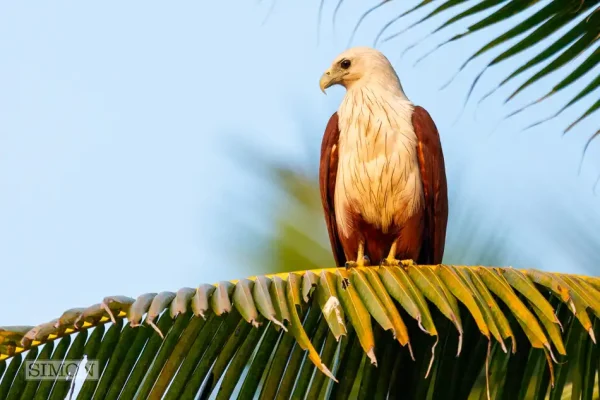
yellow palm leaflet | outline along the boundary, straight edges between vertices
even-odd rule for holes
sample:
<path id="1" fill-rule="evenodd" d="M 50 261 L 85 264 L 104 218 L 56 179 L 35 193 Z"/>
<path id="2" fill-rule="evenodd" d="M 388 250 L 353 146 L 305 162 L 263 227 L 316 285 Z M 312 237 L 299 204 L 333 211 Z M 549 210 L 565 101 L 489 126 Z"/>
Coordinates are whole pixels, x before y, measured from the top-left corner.
<path id="1" fill-rule="evenodd" d="M 377 296 L 383 305 L 385 311 L 393 325 L 394 329 L 394 338 L 398 340 L 400 344 L 404 346 L 408 344 L 412 355 L 409 340 L 408 331 L 392 299 L 386 290 L 385 287 L 380 279 L 378 274 L 374 268 L 365 268 L 360 272 L 365 275 L 369 283 L 375 292 Z"/>
<path id="2" fill-rule="evenodd" d="M 543 271 L 533 270 L 529 270 L 525 272 L 533 281 L 539 284 L 548 288 L 558 297 L 565 303 L 571 306 L 570 301 L 570 295 L 567 287 L 562 286 L 558 279 L 557 280 L 555 275 L 547 273 Z"/>
<path id="3" fill-rule="evenodd" d="M 570 303 L 573 307 L 571 309 L 585 330 L 589 335 L 594 343 L 596 342 L 595 334 L 593 329 L 592 322 L 587 311 L 587 309 L 589 306 L 585 300 L 580 294 L 576 288 L 572 288 L 570 284 L 565 275 L 561 276 L 556 276 L 555 279 L 564 287 L 568 289 L 570 296 Z"/>
<path id="4" fill-rule="evenodd" d="M 126 318 L 130 321 L 130 325 L 134 327 L 140 325 L 143 317 L 148 311 L 153 300 L 156 297 L 157 293 L 147 293 L 139 296 L 136 300 L 131 306 L 129 310 Z M 62 321 L 59 320 L 59 323 L 66 325 L 71 325 L 72 323 L 67 322 L 68 320 Z M 79 314 L 84 310 L 82 308 Z"/>
<path id="5" fill-rule="evenodd" d="M 285 291 L 285 281 L 279 276 L 273 276 L 269 290 L 271 298 L 275 311 L 277 319 L 283 323 L 291 320 L 287 304 L 286 296 Z"/>
<path id="6" fill-rule="evenodd" d="M 504 338 L 511 338 L 512 333 L 508 322 L 496 303 L 492 296 L 482 282 L 478 281 L 479 277 L 477 275 L 473 276 L 467 268 L 457 268 L 456 270 L 472 293 L 478 304 L 483 315 L 489 330 L 492 335 L 498 342 L 505 353 L 508 351 L 504 342 Z M 504 336 L 499 326 L 501 324 L 505 324 L 504 329 L 508 328 L 508 332 Z M 478 290 L 478 286 L 482 287 L 482 291 Z M 494 314 L 495 313 L 499 316 L 496 318 Z"/>
<path id="7" fill-rule="evenodd" d="M 340 268 L 337 272 L 337 292 L 343 306 L 347 313 L 347 315 L 356 332 L 358 338 L 363 349 L 369 358 L 371 363 L 376 366 L 377 362 L 374 351 L 375 344 L 371 322 L 371 316 L 362 301 L 357 291 L 351 282 L 348 272 Z"/>
<path id="8" fill-rule="evenodd" d="M 367 310 L 373 317 L 378 324 L 385 330 L 391 330 L 395 339 L 396 335 L 395 328 L 383 304 L 368 281 L 364 273 L 357 268 L 353 268 L 350 272 L 350 280 L 357 292 Z"/>
<path id="9" fill-rule="evenodd" d="M 337 278 L 332 272 L 326 271 L 321 271 L 319 278 L 319 283 L 315 292 L 315 297 L 321 309 L 329 327 L 336 340 L 339 341 L 340 337 L 347 334 L 347 329 L 345 321 L 345 314 L 340 302 L 336 287 L 337 287 Z"/>
<path id="10" fill-rule="evenodd" d="M 563 279 L 569 284 L 571 289 L 577 293 L 585 302 L 589 308 L 591 308 L 594 313 L 596 317 L 600 318 L 600 293 L 596 290 L 590 285 L 574 276 L 564 276 Z"/>
<path id="11" fill-rule="evenodd" d="M 180 288 L 176 293 L 175 299 L 171 302 L 170 309 L 170 314 L 172 318 L 176 318 L 177 316 L 186 312 L 189 303 L 192 298 L 196 292 L 196 290 L 188 287 Z"/>
<path id="12" fill-rule="evenodd" d="M 532 347 L 541 348 L 545 348 L 551 351 L 550 345 L 543 331 L 534 315 L 530 312 L 513 291 L 509 284 L 492 268 L 478 267 L 477 271 L 489 289 L 501 299 L 513 312 L 517 320 L 531 342 Z"/>
<path id="13" fill-rule="evenodd" d="M 406 311 L 416 320 L 421 330 L 433 336 L 437 336 L 437 331 L 434 324 L 427 304 L 423 295 L 412 281 L 404 269 L 399 267 L 386 267 L 379 268 L 378 273 L 386 289 L 395 300 L 399 302 Z"/>
<path id="14" fill-rule="evenodd" d="M 459 338 L 457 353 L 459 356 L 462 346 L 462 337 L 463 331 L 458 306 L 455 299 L 443 283 L 430 267 L 426 266 L 421 266 L 409 265 L 407 269 L 408 274 L 414 283 L 427 298 L 438 307 L 438 308 L 455 326 L 458 332 Z"/>
<path id="15" fill-rule="evenodd" d="M 556 348 L 559 354 L 564 355 L 566 354 L 566 350 L 563 343 L 561 335 L 561 331 L 559 328 L 560 325 L 548 320 L 546 317 L 538 307 L 536 303 L 529 301 L 532 309 L 544 326 L 548 335 L 552 341 Z"/>
<path id="16" fill-rule="evenodd" d="M 307 304 L 309 302 L 309 298 L 314 290 L 316 289 L 318 281 L 318 277 L 315 273 L 311 271 L 307 271 L 302 278 L 302 297 Z"/>
<path id="17" fill-rule="evenodd" d="M 458 273 L 444 265 L 440 265 L 437 272 L 452 294 L 464 304 L 470 312 L 474 319 L 481 333 L 489 339 L 490 335 L 490 331 L 483 314 L 473 294 L 472 290 Z"/>
<path id="18" fill-rule="evenodd" d="M 258 320 L 258 312 L 254 303 L 252 293 L 252 289 L 256 283 L 248 279 L 242 279 L 237 282 L 233 294 L 233 302 L 243 318 L 246 322 L 251 323 L 254 327 L 258 327 L 261 323 Z"/>
<path id="19" fill-rule="evenodd" d="M 271 280 L 264 276 L 260 276 L 255 279 L 251 297 L 253 298 L 257 309 L 264 318 L 275 324 L 277 329 L 283 328 L 286 332 L 287 330 L 282 322 L 277 319 L 275 308 L 271 299 L 270 292 Z"/>
<path id="20" fill-rule="evenodd" d="M 215 286 L 207 284 L 202 284 L 197 287 L 196 292 L 192 300 L 192 310 L 195 316 L 201 317 L 206 320 L 206 313 L 210 310 L 209 299 L 215 290 Z"/>
<path id="21" fill-rule="evenodd" d="M 226 281 L 222 281 L 217 285 L 215 290 L 213 294 L 210 299 L 210 304 L 213 312 L 217 317 L 225 313 L 229 313 L 231 311 L 232 307 L 230 296 L 233 292 L 235 285 L 231 283 Z"/>
<path id="22" fill-rule="evenodd" d="M 509 284 L 535 305 L 545 318 L 554 323 L 560 324 L 560 322 L 556 316 L 553 308 L 543 295 L 539 292 L 530 280 L 521 272 L 512 268 L 503 268 L 496 271 L 501 273 Z"/>
<path id="23" fill-rule="evenodd" d="M 600 291 L 600 278 L 596 277 L 583 276 L 579 276 L 579 280 L 580 279 L 586 282 L 591 285 L 598 291 Z"/>
<path id="24" fill-rule="evenodd" d="M 290 272 L 288 279 L 286 291 L 286 297 L 291 319 L 290 323 L 289 330 L 294 336 L 298 344 L 304 350 L 308 350 L 308 358 L 314 363 L 317 368 L 327 376 L 337 382 L 337 381 L 329 369 L 322 362 L 317 351 L 316 351 L 303 327 L 296 308 L 300 305 L 300 283 L 298 275 Z"/>

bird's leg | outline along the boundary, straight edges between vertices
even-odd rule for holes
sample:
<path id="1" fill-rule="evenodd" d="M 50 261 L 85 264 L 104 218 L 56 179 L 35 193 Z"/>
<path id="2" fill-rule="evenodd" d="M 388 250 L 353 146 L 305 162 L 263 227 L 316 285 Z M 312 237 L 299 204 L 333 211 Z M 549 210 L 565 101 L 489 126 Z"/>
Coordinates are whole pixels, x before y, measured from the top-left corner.
<path id="1" fill-rule="evenodd" d="M 369 258 L 364 254 L 364 243 L 365 242 L 361 241 L 359 243 L 357 255 L 357 259 L 354 263 L 354 261 L 349 261 L 345 263 L 346 270 L 347 269 L 348 269 L 356 267 L 362 267 L 367 266 L 371 263 L 370 262 Z"/>
<path id="2" fill-rule="evenodd" d="M 398 266 L 403 265 L 401 266 L 407 267 L 411 265 L 414 265 L 414 261 L 411 259 L 403 260 L 401 261 L 396 258 L 397 250 L 397 241 L 394 241 L 391 247 L 389 252 L 388 257 L 381 261 L 381 266 Z"/>
<path id="3" fill-rule="evenodd" d="M 393 241 L 391 248 L 388 255 L 381 263 L 382 266 L 398 266 L 400 262 L 396 259 L 397 245 L 397 241 Z"/>

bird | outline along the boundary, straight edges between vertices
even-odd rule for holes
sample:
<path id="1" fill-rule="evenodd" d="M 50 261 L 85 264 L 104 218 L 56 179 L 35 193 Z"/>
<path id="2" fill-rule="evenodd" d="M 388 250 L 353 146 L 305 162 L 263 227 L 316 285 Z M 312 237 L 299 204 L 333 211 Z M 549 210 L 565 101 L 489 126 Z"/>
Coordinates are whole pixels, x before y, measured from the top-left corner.
<path id="1" fill-rule="evenodd" d="M 407 262 L 425 265 L 441 264 L 444 252 L 448 214 L 447 184 L 444 158 L 438 130 L 431 116 L 423 107 L 413 104 L 405 94 L 398 75 L 387 57 L 378 50 L 367 47 L 352 47 L 339 54 L 320 78 L 320 88 L 326 95 L 326 89 L 334 85 L 340 85 L 347 89 L 342 101 L 327 123 L 322 140 L 319 169 L 320 194 L 332 249 L 337 266 L 349 268 L 371 266 L 371 260 L 385 266 L 392 266 Z"/>

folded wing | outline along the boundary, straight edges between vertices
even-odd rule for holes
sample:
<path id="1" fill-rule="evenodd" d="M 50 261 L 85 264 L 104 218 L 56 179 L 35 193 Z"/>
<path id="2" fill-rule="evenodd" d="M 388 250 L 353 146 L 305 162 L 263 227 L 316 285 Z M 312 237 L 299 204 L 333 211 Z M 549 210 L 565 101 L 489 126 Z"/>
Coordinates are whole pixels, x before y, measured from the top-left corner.
<path id="1" fill-rule="evenodd" d="M 418 262 L 424 264 L 437 264 L 441 263 L 444 251 L 448 213 L 447 186 L 443 154 L 439 134 L 435 124 L 427 111 L 420 106 L 416 106 L 413 111 L 412 122 L 418 141 L 417 153 L 423 187 L 425 207 L 425 223 L 420 254 Z"/>
<path id="2" fill-rule="evenodd" d="M 346 260 L 343 248 L 341 243 L 337 226 L 335 209 L 334 208 L 334 195 L 336 179 L 338 167 L 338 144 L 339 136 L 338 117 L 337 112 L 331 116 L 325 130 L 322 143 L 321 150 L 319 174 L 319 179 L 321 198 L 324 210 L 325 219 L 335 260 L 337 266 L 343 266 Z"/>

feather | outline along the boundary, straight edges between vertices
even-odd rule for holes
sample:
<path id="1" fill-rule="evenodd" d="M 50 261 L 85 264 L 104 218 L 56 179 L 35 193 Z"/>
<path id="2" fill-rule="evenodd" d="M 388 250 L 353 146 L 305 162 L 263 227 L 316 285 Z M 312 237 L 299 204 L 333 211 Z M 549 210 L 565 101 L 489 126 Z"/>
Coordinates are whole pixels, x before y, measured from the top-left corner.
<path id="1" fill-rule="evenodd" d="M 338 266 L 344 265 L 345 259 L 343 247 L 342 247 L 336 222 L 336 216 L 334 206 L 334 194 L 338 165 L 338 154 L 337 149 L 339 137 L 338 116 L 336 111 L 330 118 L 324 133 L 321 150 L 319 174 L 319 181 L 322 204 L 324 209 L 325 219 L 329 235 L 335 261 Z"/>
<path id="2" fill-rule="evenodd" d="M 424 108 L 417 106 L 413 110 L 412 120 L 414 131 L 418 139 L 418 157 L 424 196 L 424 228 L 420 254 L 418 264 L 437 264 L 441 263 L 444 251 L 448 212 L 447 186 L 443 154 L 439 134 L 436 126 L 430 115 Z"/>

